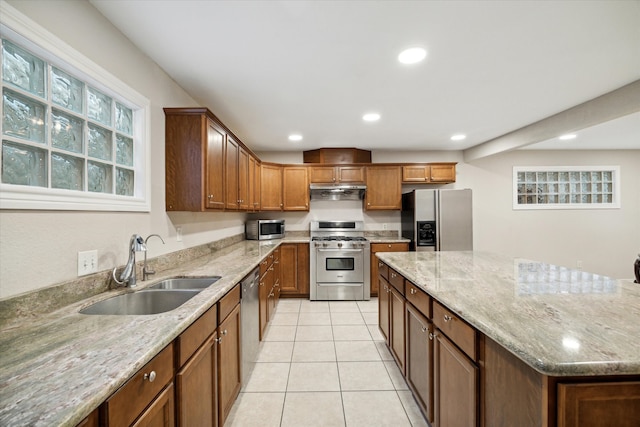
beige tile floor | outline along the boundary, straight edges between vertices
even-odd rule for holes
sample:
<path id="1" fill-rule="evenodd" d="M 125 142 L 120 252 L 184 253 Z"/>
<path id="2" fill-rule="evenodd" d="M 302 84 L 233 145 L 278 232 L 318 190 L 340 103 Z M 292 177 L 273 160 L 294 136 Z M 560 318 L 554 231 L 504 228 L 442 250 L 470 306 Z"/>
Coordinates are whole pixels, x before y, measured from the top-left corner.
<path id="1" fill-rule="evenodd" d="M 259 427 L 364 426 L 428 426 L 418 408 L 377 327 L 377 298 L 370 301 L 321 302 L 296 299 L 281 299 L 262 343 L 255 370 L 237 399 L 224 427 Z"/>

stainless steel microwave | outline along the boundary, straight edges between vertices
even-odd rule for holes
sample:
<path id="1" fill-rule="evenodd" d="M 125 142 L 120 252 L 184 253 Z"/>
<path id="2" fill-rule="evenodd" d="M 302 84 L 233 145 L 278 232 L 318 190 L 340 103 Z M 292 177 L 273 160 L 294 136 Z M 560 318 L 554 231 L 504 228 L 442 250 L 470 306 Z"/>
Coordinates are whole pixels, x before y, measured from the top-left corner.
<path id="1" fill-rule="evenodd" d="M 246 238 L 249 240 L 262 240 L 284 238 L 285 236 L 285 220 L 251 220 L 246 222 Z"/>

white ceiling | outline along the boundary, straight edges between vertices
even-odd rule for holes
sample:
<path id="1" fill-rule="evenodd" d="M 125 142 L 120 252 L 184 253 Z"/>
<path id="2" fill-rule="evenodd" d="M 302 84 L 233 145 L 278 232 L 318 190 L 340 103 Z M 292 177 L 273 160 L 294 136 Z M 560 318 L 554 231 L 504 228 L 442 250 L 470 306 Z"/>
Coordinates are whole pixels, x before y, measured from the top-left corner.
<path id="1" fill-rule="evenodd" d="M 322 147 L 356 147 L 365 149 L 430 150 L 460 150 L 485 142 L 640 79 L 640 1 L 288 1 L 90 0 L 106 17 L 202 105 L 208 107 L 254 151 L 304 150 Z M 402 65 L 395 59 L 401 50 L 414 45 L 427 48 L 427 61 L 411 66 Z M 382 114 L 380 122 L 364 123 L 360 117 L 369 110 Z M 289 142 L 286 137 L 295 131 L 305 136 L 302 142 Z M 448 140 L 455 132 L 469 135 L 462 143 Z M 537 147 L 555 147 L 553 141 Z M 595 148 L 618 148 L 610 145 Z"/>

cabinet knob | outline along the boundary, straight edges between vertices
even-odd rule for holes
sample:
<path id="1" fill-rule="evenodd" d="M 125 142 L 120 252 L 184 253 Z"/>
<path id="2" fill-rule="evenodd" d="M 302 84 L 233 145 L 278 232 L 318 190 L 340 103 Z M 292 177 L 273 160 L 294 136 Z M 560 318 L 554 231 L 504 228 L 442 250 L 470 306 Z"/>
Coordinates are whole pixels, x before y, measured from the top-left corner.
<path id="1" fill-rule="evenodd" d="M 391 248 L 391 244 L 388 244 L 388 248 Z"/>
<path id="2" fill-rule="evenodd" d="M 225 330 L 221 332 L 221 335 L 227 335 L 227 330 Z"/>
<path id="3" fill-rule="evenodd" d="M 150 382 L 150 383 L 153 382 L 156 378 L 156 372 L 154 371 L 149 372 L 151 373 L 145 373 L 143 377 L 143 380 L 146 380 Z"/>
<path id="4" fill-rule="evenodd" d="M 429 333 L 429 340 L 433 340 L 434 339 L 434 335 L 433 333 Z"/>
<path id="5" fill-rule="evenodd" d="M 383 263 L 381 262 L 379 262 L 378 265 L 379 268 L 383 266 Z"/>
<path id="6" fill-rule="evenodd" d="M 395 273 L 392 273 L 391 276 L 393 278 L 397 277 Z"/>
<path id="7" fill-rule="evenodd" d="M 445 314 L 444 317 L 444 321 L 447 322 L 448 322 L 452 320 L 452 317 Z"/>
<path id="8" fill-rule="evenodd" d="M 417 293 L 416 289 L 412 288 L 411 287 L 410 292 L 411 294 L 415 294 Z"/>
<path id="9" fill-rule="evenodd" d="M 214 198 L 214 195 L 213 194 L 209 194 L 208 197 L 209 201 L 210 200 Z"/>
<path id="10" fill-rule="evenodd" d="M 220 338 L 214 339 L 214 342 L 217 342 L 218 344 L 222 343 L 222 337 L 218 337 Z"/>
<path id="11" fill-rule="evenodd" d="M 427 328 L 426 327 L 422 327 L 421 330 L 422 332 L 426 332 L 427 330 Z"/>

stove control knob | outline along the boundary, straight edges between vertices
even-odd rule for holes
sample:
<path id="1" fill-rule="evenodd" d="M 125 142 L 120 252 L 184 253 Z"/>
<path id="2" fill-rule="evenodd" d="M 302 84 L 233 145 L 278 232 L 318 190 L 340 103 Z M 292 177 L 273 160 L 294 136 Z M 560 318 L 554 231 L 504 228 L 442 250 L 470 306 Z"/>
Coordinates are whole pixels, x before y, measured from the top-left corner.
<path id="1" fill-rule="evenodd" d="M 322 242 L 322 246 L 326 248 L 327 246 L 328 248 L 328 243 L 324 242 L 323 244 Z"/>
<path id="2" fill-rule="evenodd" d="M 344 243 L 338 242 L 337 246 L 340 248 L 344 245 L 342 244 Z"/>
<path id="3" fill-rule="evenodd" d="M 321 246 L 321 244 L 317 242 L 316 242 L 314 246 L 317 248 Z"/>

